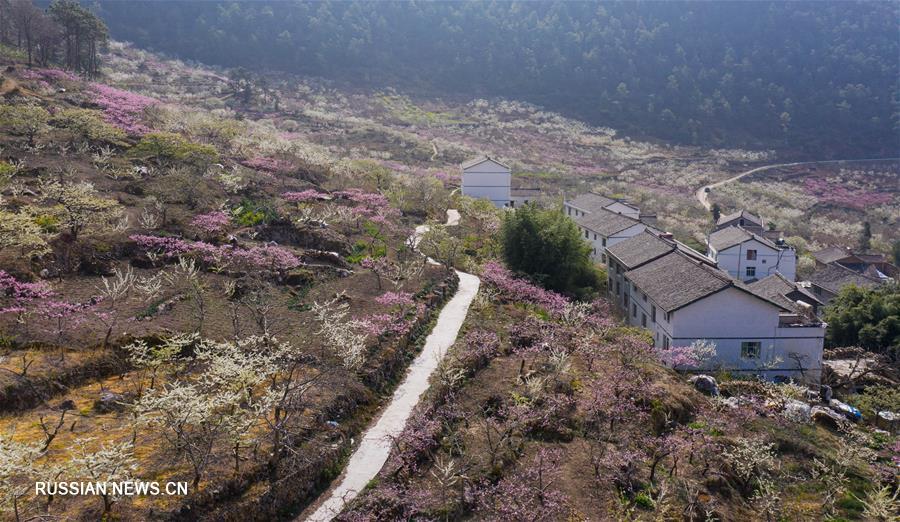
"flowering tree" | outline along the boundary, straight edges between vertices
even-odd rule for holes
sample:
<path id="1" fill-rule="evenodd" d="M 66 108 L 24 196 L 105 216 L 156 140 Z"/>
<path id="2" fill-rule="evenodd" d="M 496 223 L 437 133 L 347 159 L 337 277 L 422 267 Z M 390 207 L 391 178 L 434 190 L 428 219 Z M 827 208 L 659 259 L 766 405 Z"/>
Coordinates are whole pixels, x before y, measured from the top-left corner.
<path id="1" fill-rule="evenodd" d="M 569 304 L 569 300 L 560 294 L 539 287 L 521 278 L 514 277 L 510 271 L 498 263 L 490 260 L 482 268 L 482 280 L 497 289 L 501 297 L 510 301 L 523 301 L 543 307 L 552 314 L 560 314 L 564 312 Z"/>
<path id="2" fill-rule="evenodd" d="M 20 499 L 33 490 L 35 461 L 41 454 L 38 444 L 18 442 L 0 435 L 0 513 L 12 511 L 15 522 L 21 521 Z"/>
<path id="3" fill-rule="evenodd" d="M 63 184 L 56 180 L 48 180 L 44 179 L 41 185 L 44 201 L 54 204 L 52 210 L 57 216 L 62 226 L 67 228 L 72 241 L 77 240 L 79 234 L 86 229 L 96 227 L 107 227 L 120 218 L 121 214 L 121 206 L 114 200 L 101 197 L 92 184 L 85 182 L 69 185 Z"/>
<path id="4" fill-rule="evenodd" d="M 301 265 L 300 259 L 289 250 L 279 246 L 269 244 L 247 248 L 242 248 L 231 245 L 215 245 L 200 241 L 191 241 L 178 238 L 143 235 L 132 235 L 128 237 L 146 251 L 170 258 L 175 258 L 188 256 L 193 257 L 219 271 L 231 266 L 245 270 L 264 270 L 279 274 Z"/>
<path id="5" fill-rule="evenodd" d="M 78 452 L 76 457 L 71 460 L 70 465 L 74 473 L 82 478 L 95 483 L 103 483 L 124 482 L 132 479 L 133 473 L 137 466 L 133 451 L 132 443 L 102 444 L 99 449 L 91 451 L 86 448 L 91 439 L 79 439 L 78 444 Z M 113 493 L 113 489 L 109 488 L 105 491 L 98 492 L 103 502 L 103 516 L 108 515 L 112 506 L 118 499 Z"/>
<path id="6" fill-rule="evenodd" d="M 231 221 L 231 216 L 220 210 L 197 215 L 190 221 L 192 226 L 201 231 L 202 234 L 209 237 L 215 237 L 222 233 L 229 225 Z"/>
<path id="7" fill-rule="evenodd" d="M 415 321 L 415 315 L 411 316 L 412 312 L 417 310 L 421 311 L 425 306 L 416 303 L 411 293 L 405 292 L 396 292 L 388 291 L 375 299 L 376 303 L 386 308 L 388 312 L 384 313 L 371 315 L 356 321 L 368 335 L 379 337 L 385 335 L 402 335 L 410 331 Z"/>
<path id="8" fill-rule="evenodd" d="M 35 221 L 33 216 L 24 211 L 10 212 L 0 209 L 0 244 L 5 248 L 18 248 L 21 254 L 28 257 L 50 253 L 51 249 L 45 238 L 45 234 L 41 228 Z"/>
<path id="9" fill-rule="evenodd" d="M 128 266 L 125 271 L 115 268 L 113 277 L 109 278 L 103 277 L 101 286 L 97 287 L 101 297 L 100 301 L 104 304 L 105 310 L 98 311 L 97 317 L 107 328 L 103 343 L 103 347 L 106 347 L 119 320 L 123 305 L 132 295 L 132 290 L 134 289 L 135 277 L 132 267 Z"/>
<path id="10" fill-rule="evenodd" d="M 501 480 L 496 485 L 484 487 L 477 492 L 478 505 L 486 520 L 506 521 L 510 520 L 525 521 L 534 521 L 561 520 L 568 512 L 568 497 L 554 488 L 554 483 L 559 473 L 560 452 L 541 448 L 534 457 L 533 462 L 522 470 Z"/>
<path id="11" fill-rule="evenodd" d="M 717 353 L 715 344 L 704 340 L 698 340 L 687 346 L 673 346 L 664 350 L 657 350 L 657 354 L 661 362 L 675 369 L 698 369 L 703 368 L 716 358 Z"/>
<path id="12" fill-rule="evenodd" d="M 150 132 L 150 128 L 143 122 L 146 110 L 151 107 L 160 104 L 158 100 L 127 91 L 96 83 L 91 85 L 94 96 L 93 101 L 103 109 L 106 121 L 131 135 L 140 136 Z"/>
<path id="13" fill-rule="evenodd" d="M 348 320 L 349 306 L 343 299 L 343 294 L 322 303 L 314 302 L 311 310 L 320 327 L 316 332 L 316 335 L 321 335 L 326 343 L 336 349 L 341 357 L 344 365 L 348 369 L 354 371 L 359 370 L 365 362 L 366 348 L 365 341 L 366 335 L 359 332 L 360 326 L 357 322 Z"/>

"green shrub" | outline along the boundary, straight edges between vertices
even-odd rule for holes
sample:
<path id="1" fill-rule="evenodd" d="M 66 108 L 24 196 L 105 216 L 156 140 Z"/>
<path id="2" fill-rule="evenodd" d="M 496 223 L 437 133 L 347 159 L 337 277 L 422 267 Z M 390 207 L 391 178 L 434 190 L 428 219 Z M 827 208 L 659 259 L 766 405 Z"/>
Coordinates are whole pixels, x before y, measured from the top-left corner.
<path id="1" fill-rule="evenodd" d="M 146 134 L 137 145 L 131 149 L 130 153 L 132 157 L 147 161 L 152 161 L 160 165 L 186 164 L 204 168 L 218 159 L 218 153 L 214 146 L 193 143 L 178 134 L 163 132 Z"/>
<path id="2" fill-rule="evenodd" d="M 26 104 L 20 105 L 4 105 L 0 106 L 0 127 L 7 129 L 11 134 L 24 136 L 28 137 L 29 143 L 34 145 L 34 139 L 41 134 L 46 131 L 50 115 L 44 108 L 36 105 Z"/>
<path id="3" fill-rule="evenodd" d="M 542 209 L 533 204 L 527 204 L 513 212 L 507 213 L 503 221 L 501 232 L 504 259 L 512 270 L 524 273 L 548 289 L 564 293 L 579 299 L 587 299 L 601 291 L 604 282 L 590 257 L 592 247 L 584 241 L 577 225 L 558 209 Z"/>
<path id="4" fill-rule="evenodd" d="M 58 231 L 59 219 L 55 216 L 47 214 L 43 214 L 34 217 L 34 222 L 40 227 L 43 232 L 48 233 L 54 233 Z"/>
<path id="5" fill-rule="evenodd" d="M 122 130 L 105 122 L 100 112 L 88 109 L 73 108 L 60 111 L 53 116 L 50 122 L 53 126 L 71 131 L 76 138 L 96 142 L 103 142 L 121 146 L 125 144 L 123 141 L 127 135 Z"/>
<path id="6" fill-rule="evenodd" d="M 863 413 L 864 417 L 871 418 L 879 411 L 891 411 L 896 412 L 900 411 L 900 388 L 889 386 L 880 386 L 868 386 L 862 393 L 850 395 L 847 399 L 848 403 L 858 408 Z"/>
<path id="7" fill-rule="evenodd" d="M 276 212 L 270 207 L 245 198 L 233 213 L 232 218 L 239 226 L 250 227 L 270 222 L 278 217 Z"/>

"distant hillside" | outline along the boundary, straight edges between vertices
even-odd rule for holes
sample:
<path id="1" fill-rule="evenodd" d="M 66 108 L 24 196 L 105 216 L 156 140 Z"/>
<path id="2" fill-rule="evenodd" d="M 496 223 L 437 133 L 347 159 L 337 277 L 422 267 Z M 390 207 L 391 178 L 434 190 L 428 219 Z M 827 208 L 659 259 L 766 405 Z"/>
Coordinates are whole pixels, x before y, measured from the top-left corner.
<path id="1" fill-rule="evenodd" d="M 101 1 L 100 10 L 114 37 L 178 56 L 231 67 L 279 69 L 360 83 L 393 86 L 401 90 L 463 96 L 503 96 L 532 102 L 596 124 L 614 127 L 636 135 L 696 144 L 778 148 L 831 156 L 887 156 L 896 151 L 900 138 L 898 122 L 898 4 L 887 2 L 850 3 L 846 2 L 659 2 L 603 4 L 584 2 L 475 3 L 339 2 L 186 2 L 170 3 Z"/>

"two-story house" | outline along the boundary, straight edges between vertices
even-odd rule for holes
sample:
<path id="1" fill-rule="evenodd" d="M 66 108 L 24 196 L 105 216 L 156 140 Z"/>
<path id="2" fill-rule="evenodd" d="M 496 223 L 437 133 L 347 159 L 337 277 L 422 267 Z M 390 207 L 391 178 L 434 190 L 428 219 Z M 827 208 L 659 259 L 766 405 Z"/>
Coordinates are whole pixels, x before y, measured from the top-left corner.
<path id="1" fill-rule="evenodd" d="M 648 229 L 652 229 L 656 219 L 656 215 L 642 215 L 639 208 L 631 204 L 621 200 L 609 198 L 591 191 L 564 202 L 564 212 L 575 221 L 584 237 L 592 246 L 592 258 L 596 261 L 603 263 L 608 262 L 605 253 L 606 248 L 623 240 L 634 236 Z"/>
<path id="2" fill-rule="evenodd" d="M 825 325 L 811 314 L 801 312 L 781 294 L 776 298 L 769 297 L 770 292 L 759 292 L 715 267 L 711 260 L 698 253 L 654 239 L 651 234 L 642 234 L 616 244 L 608 250 L 611 276 L 610 293 L 624 315 L 628 324 L 649 329 L 657 348 L 667 349 L 673 346 L 687 346 L 696 341 L 708 341 L 716 346 L 716 357 L 705 369 L 718 368 L 734 372 L 754 373 L 772 379 L 793 377 L 813 381 L 820 380 Z"/>
<path id="3" fill-rule="evenodd" d="M 675 240 L 670 234 L 648 229 L 628 240 L 620 242 L 607 249 L 607 261 L 608 289 L 610 297 L 620 308 L 625 309 L 629 307 L 629 293 L 624 291 L 626 283 L 624 273 L 678 250 L 699 263 L 704 263 L 712 267 L 716 266 L 714 261 L 684 244 Z"/>
<path id="4" fill-rule="evenodd" d="M 462 170 L 462 194 L 470 197 L 490 200 L 496 207 L 505 207 L 510 205 L 511 199 L 511 170 L 508 165 L 488 156 L 480 156 L 464 162 L 461 166 Z"/>
<path id="5" fill-rule="evenodd" d="M 791 281 L 795 280 L 797 258 L 795 250 L 781 240 L 774 241 L 739 226 L 730 226 L 710 233 L 707 243 L 707 256 L 715 260 L 720 268 L 733 277 L 746 282 L 756 280 L 778 272 Z"/>

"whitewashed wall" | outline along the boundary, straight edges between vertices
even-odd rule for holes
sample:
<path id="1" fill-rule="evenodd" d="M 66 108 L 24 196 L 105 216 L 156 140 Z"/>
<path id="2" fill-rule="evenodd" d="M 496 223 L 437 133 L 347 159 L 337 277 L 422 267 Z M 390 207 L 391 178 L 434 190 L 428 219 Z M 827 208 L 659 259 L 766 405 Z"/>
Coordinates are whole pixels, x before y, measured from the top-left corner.
<path id="1" fill-rule="evenodd" d="M 511 174 L 509 169 L 492 161 L 488 160 L 463 170 L 462 194 L 470 197 L 491 200 L 496 206 L 501 207 L 508 205 L 510 200 Z"/>
<path id="2" fill-rule="evenodd" d="M 752 239 L 740 244 L 720 251 L 710 248 L 709 253 L 717 262 L 720 268 L 728 272 L 732 277 L 744 281 L 756 279 L 761 279 L 778 271 L 788 280 L 794 281 L 796 277 L 796 252 L 791 248 L 786 248 L 782 250 L 774 249 L 754 239 Z M 757 250 L 756 260 L 746 260 L 746 250 Z M 749 278 L 746 273 L 746 267 L 756 267 L 756 275 Z"/>

